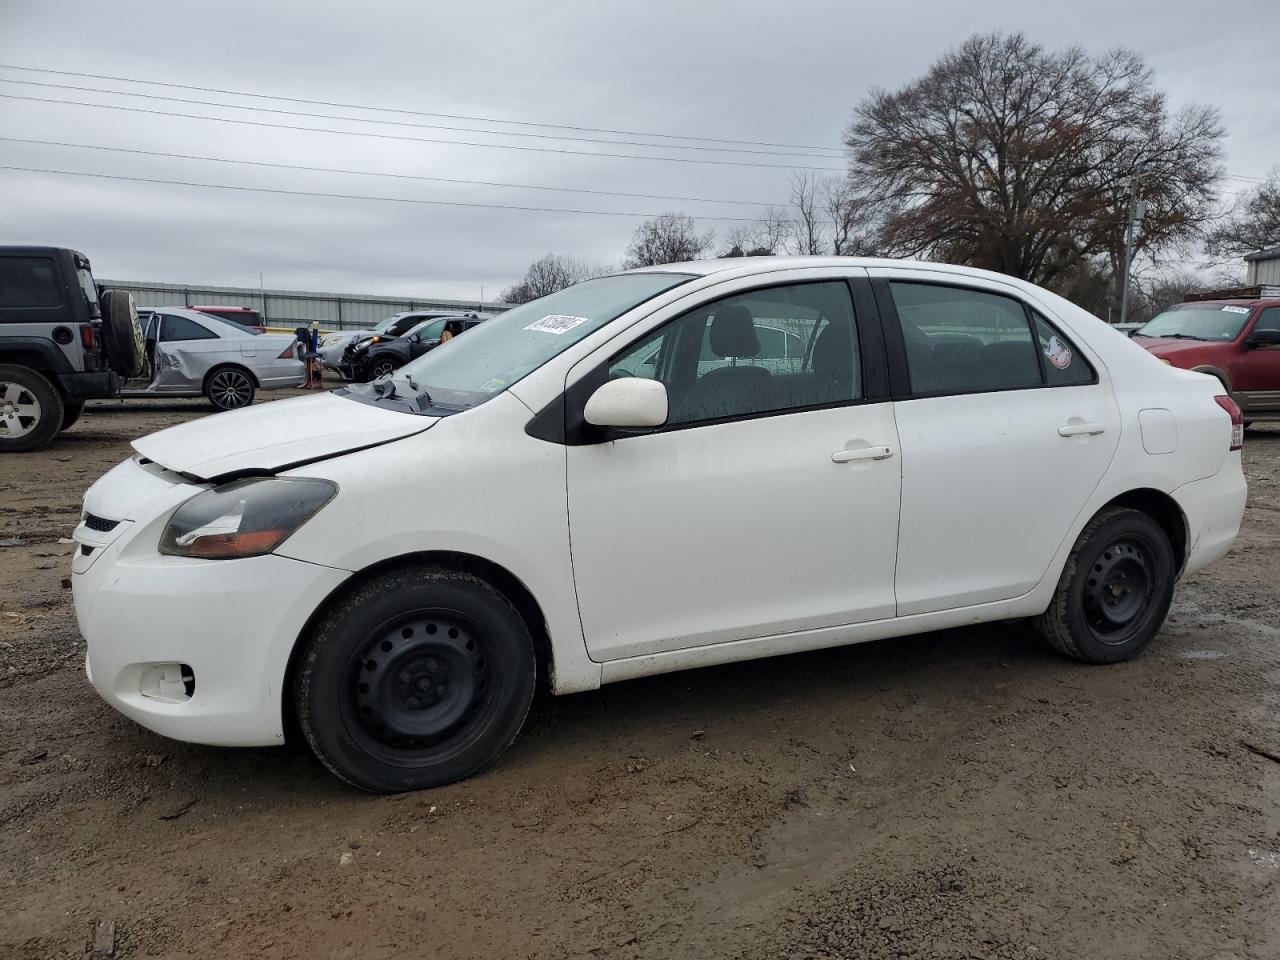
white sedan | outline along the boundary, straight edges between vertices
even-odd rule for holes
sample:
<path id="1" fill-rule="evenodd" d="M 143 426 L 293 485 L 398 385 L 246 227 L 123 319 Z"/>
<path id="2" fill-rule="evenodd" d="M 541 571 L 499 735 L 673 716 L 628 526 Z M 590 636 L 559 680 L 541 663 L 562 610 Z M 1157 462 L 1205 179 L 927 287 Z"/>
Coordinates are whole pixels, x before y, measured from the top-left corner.
<path id="1" fill-rule="evenodd" d="M 135 441 L 136 453 L 89 489 L 72 570 L 91 683 L 111 705 L 170 738 L 225 745 L 280 744 L 291 713 L 318 757 L 341 778 L 372 791 L 428 787 L 469 776 L 494 761 L 518 733 L 538 683 L 561 695 L 632 677 L 977 623 L 1019 620 L 1061 653 L 1094 664 L 1133 658 L 1159 634 L 1179 578 L 1221 558 L 1237 536 L 1245 499 L 1239 410 L 1214 379 L 1168 366 L 1065 299 L 1007 276 L 948 265 L 836 258 L 759 258 L 676 264 L 593 279 L 512 310 L 378 382 L 184 424 Z M 781 335 L 796 345 L 764 349 Z"/>

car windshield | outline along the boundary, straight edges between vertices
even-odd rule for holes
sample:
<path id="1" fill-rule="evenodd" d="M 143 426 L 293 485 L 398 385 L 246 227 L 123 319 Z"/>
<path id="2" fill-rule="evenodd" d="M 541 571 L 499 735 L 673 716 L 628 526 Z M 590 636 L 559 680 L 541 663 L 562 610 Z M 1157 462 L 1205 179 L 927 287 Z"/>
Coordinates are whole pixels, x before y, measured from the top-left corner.
<path id="1" fill-rule="evenodd" d="M 474 406 L 500 393 L 594 331 L 642 303 L 691 278 L 688 274 L 658 272 L 616 275 L 589 280 L 506 311 L 399 369 L 393 381 L 397 386 L 389 392 L 381 382 L 346 389 L 340 392 L 355 399 L 373 402 L 403 396 L 429 394 L 429 406 L 461 409 Z M 406 404 L 406 408 L 421 409 L 421 405 Z"/>
<path id="2" fill-rule="evenodd" d="M 1250 307 L 1231 304 L 1210 303 L 1180 304 L 1159 314 L 1135 332 L 1135 336 L 1154 338 L 1161 337 L 1210 341 L 1233 341 L 1239 335 L 1250 314 Z"/>
<path id="3" fill-rule="evenodd" d="M 385 318 L 372 327 L 372 332 L 380 333 L 385 331 L 403 315 L 397 314 Z"/>

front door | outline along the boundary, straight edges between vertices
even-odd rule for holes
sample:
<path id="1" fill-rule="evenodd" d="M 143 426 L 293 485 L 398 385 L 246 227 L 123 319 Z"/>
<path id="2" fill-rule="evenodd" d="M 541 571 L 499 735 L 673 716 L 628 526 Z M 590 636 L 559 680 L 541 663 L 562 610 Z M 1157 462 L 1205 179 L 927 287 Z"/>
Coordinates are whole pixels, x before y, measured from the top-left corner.
<path id="1" fill-rule="evenodd" d="M 1249 347 L 1237 347 L 1241 352 L 1232 365 L 1232 389 L 1239 400 L 1248 420 L 1248 414 L 1252 412 L 1274 413 L 1280 410 L 1280 345 L 1258 345 Z M 1245 337 L 1245 341 L 1255 333 L 1266 330 L 1275 331 L 1280 330 L 1280 307 L 1268 307 L 1261 310 L 1257 319 Z"/>
<path id="2" fill-rule="evenodd" d="M 589 367 L 607 363 L 609 376 L 647 376 L 665 383 L 670 413 L 664 428 L 568 447 L 568 497 L 573 568 L 586 643 L 592 658 L 602 661 L 892 617 L 899 495 L 898 440 L 886 386 L 868 390 L 863 361 L 868 349 L 883 352 L 874 316 L 855 316 L 849 285 L 842 277 L 819 281 L 750 289 L 709 300 L 642 335 L 612 355 L 584 360 Z M 790 356 L 778 334 L 807 344 Z"/>
<path id="3" fill-rule="evenodd" d="M 910 615 L 1017 597 L 1031 590 L 1039 581 L 1109 465 L 1119 442 L 1120 418 L 1109 386 L 1072 338 L 1001 285 L 951 285 L 930 273 L 886 269 L 872 271 L 884 311 L 892 365 L 896 366 L 896 418 L 902 445 L 902 503 L 896 586 L 899 615 Z"/>

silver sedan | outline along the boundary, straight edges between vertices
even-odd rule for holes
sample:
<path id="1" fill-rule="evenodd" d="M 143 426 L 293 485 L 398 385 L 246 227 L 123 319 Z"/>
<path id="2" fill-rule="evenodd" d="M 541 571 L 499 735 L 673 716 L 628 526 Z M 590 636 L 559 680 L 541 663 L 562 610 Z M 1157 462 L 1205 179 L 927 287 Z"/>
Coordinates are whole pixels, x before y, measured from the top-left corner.
<path id="1" fill-rule="evenodd" d="M 303 386 L 307 378 L 299 342 L 291 335 L 261 333 L 218 317 L 179 307 L 161 307 L 142 318 L 146 350 L 146 365 L 141 377 L 127 382 L 121 397 L 194 397 L 203 395 L 219 410 L 237 409 L 251 403 L 257 391 Z"/>

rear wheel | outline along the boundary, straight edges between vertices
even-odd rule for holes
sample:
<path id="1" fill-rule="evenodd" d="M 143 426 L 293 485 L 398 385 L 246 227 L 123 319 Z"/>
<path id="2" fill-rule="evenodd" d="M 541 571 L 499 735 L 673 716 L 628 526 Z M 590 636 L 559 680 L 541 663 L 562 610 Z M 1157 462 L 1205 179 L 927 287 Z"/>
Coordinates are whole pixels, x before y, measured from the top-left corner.
<path id="1" fill-rule="evenodd" d="M 1069 557 L 1048 610 L 1032 621 L 1034 629 L 1048 644 L 1064 654 L 1091 663 L 1114 663 L 1136 656 L 1151 642 L 1166 618 L 1176 583 L 1176 560 L 1167 534 L 1149 515 L 1130 508 L 1117 508 L 1100 514 L 1086 526 Z"/>
<path id="2" fill-rule="evenodd" d="M 204 393 L 207 399 L 219 410 L 227 411 L 247 406 L 253 401 L 255 393 L 255 385 L 251 376 L 245 371 L 236 367 L 220 367 L 211 372 L 206 382 Z"/>
<path id="3" fill-rule="evenodd" d="M 25 366 L 14 364 L 0 364 L 0 452 L 24 452 L 45 446 L 58 433 L 64 414 L 62 397 L 50 381 L 40 373 Z"/>
<path id="4" fill-rule="evenodd" d="M 494 762 L 515 738 L 527 714 L 535 686 L 535 662 L 532 639 L 522 618 L 505 596 L 487 582 L 468 574 L 434 566 L 392 571 L 372 579 L 337 604 L 321 622 L 304 652 L 293 681 L 298 723 L 315 754 L 337 777 L 373 792 L 394 792 L 438 786 L 468 777 Z"/>

